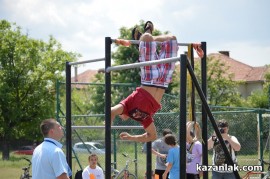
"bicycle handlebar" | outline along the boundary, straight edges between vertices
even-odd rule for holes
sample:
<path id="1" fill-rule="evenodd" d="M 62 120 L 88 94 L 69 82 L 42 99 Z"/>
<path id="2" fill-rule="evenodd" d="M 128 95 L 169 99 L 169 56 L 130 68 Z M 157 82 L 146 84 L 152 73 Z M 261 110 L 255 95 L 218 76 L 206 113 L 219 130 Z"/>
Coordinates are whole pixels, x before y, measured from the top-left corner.
<path id="1" fill-rule="evenodd" d="M 22 158 L 29 162 L 29 165 L 31 165 L 31 161 L 29 159 L 25 158 Z"/>
<path id="2" fill-rule="evenodd" d="M 265 164 L 270 165 L 270 163 L 265 161 L 262 159 L 258 159 L 259 161 L 264 163 Z"/>
<path id="3" fill-rule="evenodd" d="M 130 162 L 131 161 L 135 163 L 137 162 L 137 159 L 131 160 L 131 159 L 128 155 L 127 153 L 122 153 L 123 156 L 129 159 L 125 162 Z"/>

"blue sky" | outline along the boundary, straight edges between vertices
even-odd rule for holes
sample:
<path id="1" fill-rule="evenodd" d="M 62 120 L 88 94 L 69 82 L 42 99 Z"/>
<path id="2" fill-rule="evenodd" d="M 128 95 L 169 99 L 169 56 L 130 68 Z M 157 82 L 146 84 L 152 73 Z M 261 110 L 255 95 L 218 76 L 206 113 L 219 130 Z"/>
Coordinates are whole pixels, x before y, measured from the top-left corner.
<path id="1" fill-rule="evenodd" d="M 107 37 L 117 38 L 120 34 L 119 29 L 124 26 L 129 28 L 139 23 L 140 20 L 151 20 L 154 24 L 156 28 L 162 31 L 169 31 L 177 37 L 179 42 L 185 42 L 185 43 L 207 41 L 207 53 L 216 53 L 221 50 L 225 50 L 230 51 L 230 56 L 234 59 L 252 66 L 262 66 L 270 63 L 270 13 L 269 9 L 270 5 L 270 0 L 171 0 L 138 0 L 134 1 L 126 0 L 21 0 L 0 0 L 0 19 L 5 19 L 22 27 L 23 31 L 28 33 L 31 37 L 48 41 L 50 35 L 54 36 L 62 45 L 64 50 L 80 53 L 83 57 L 79 60 L 85 60 L 104 57 L 104 38 Z M 104 66 L 103 62 L 97 63 L 80 67 L 79 71 L 83 71 L 87 69 L 96 69 Z M 187 49 L 182 47 L 179 52 L 180 54 Z"/>

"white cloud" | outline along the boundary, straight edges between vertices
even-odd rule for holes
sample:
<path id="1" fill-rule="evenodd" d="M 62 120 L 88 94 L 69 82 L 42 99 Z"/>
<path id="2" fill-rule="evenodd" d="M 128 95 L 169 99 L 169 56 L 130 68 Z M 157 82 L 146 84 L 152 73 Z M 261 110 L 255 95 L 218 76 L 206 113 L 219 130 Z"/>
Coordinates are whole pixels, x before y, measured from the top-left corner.
<path id="1" fill-rule="evenodd" d="M 83 0 L 13 0 L 2 0 L 0 3 L 0 17 L 16 23 L 24 29 L 26 29 L 32 37 L 40 39 L 47 40 L 49 35 L 53 35 L 62 45 L 65 50 L 81 53 L 85 60 L 104 57 L 104 38 L 108 36 L 114 38 L 119 37 L 119 29 L 124 26 L 131 27 L 139 23 L 140 19 L 147 20 L 151 20 L 159 30 L 164 31 L 168 30 L 177 36 L 179 42 L 195 42 L 206 41 L 208 52 L 216 52 L 220 50 L 227 50 L 231 52 L 231 57 L 253 66 L 260 66 L 265 64 L 269 64 L 269 50 L 270 39 L 268 32 L 270 28 L 269 20 L 270 12 L 267 8 L 270 4 L 269 0 L 261 0 L 260 3 L 249 1 L 240 0 L 236 2 L 232 0 L 217 2 L 210 0 L 201 1 L 171 0 L 139 0 L 135 1 L 123 0 L 91 0 L 87 1 Z M 103 67 L 103 65 L 92 65 L 89 68 Z M 185 48 L 181 48 L 181 52 L 186 51 Z M 253 59 L 261 59 L 256 61 Z M 259 12 L 251 11 L 255 10 Z"/>
<path id="2" fill-rule="evenodd" d="M 254 44 L 242 43 L 235 43 L 237 44 L 232 44 L 227 47 L 229 48 L 230 46 L 231 52 L 231 57 L 237 59 L 237 60 L 252 66 L 263 66 L 267 64 L 270 64 L 270 43 L 269 46 L 262 46 Z"/>

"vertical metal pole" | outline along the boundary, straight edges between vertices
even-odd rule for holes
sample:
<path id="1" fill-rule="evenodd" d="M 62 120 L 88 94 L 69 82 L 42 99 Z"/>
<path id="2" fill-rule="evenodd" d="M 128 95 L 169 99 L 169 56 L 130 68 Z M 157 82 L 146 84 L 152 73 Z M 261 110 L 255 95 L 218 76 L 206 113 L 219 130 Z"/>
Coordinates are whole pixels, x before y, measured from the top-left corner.
<path id="1" fill-rule="evenodd" d="M 66 62 L 66 155 L 68 164 L 72 169 L 72 151 L 71 132 L 71 67 L 69 64 L 69 62 Z M 72 176 L 71 177 L 72 179 Z"/>
<path id="2" fill-rule="evenodd" d="M 198 93 L 202 102 L 202 106 L 203 105 L 208 116 L 210 121 L 211 122 L 217 137 L 220 142 L 221 145 L 227 160 L 228 164 L 229 165 L 233 166 L 234 164 L 229 152 L 221 135 L 220 131 L 219 131 L 216 123 L 212 113 L 205 97 L 200 86 L 199 85 L 198 80 L 197 80 L 192 68 L 188 61 L 187 62 L 187 67 L 189 72 L 191 76 Z M 239 175 L 238 171 L 233 171 L 236 178 L 239 179 L 240 179 L 240 175 Z"/>
<path id="3" fill-rule="evenodd" d="M 179 164 L 180 170 L 179 168 L 180 174 L 180 178 L 185 179 L 186 177 L 186 96 L 187 70 L 187 56 L 185 55 L 181 55 L 180 64 L 180 88 L 180 110 L 179 125 L 180 125 L 179 129 L 180 149 L 180 166 Z"/>
<path id="4" fill-rule="evenodd" d="M 268 134 L 268 140 L 267 138 L 268 142 L 268 151 L 269 149 L 268 153 L 269 160 L 270 162 L 270 140 L 269 142 L 270 138 L 269 140 L 270 134 L 270 119 L 269 117 L 268 124 L 268 131 L 269 129 Z M 262 128 L 262 130 L 263 130 L 263 129 Z"/>
<path id="5" fill-rule="evenodd" d="M 259 143 L 259 157 L 262 161 L 263 158 L 263 127 L 262 114 L 262 110 L 258 110 L 258 133 L 259 137 L 258 135 Z M 262 162 L 262 170 L 264 170 L 264 163 Z"/>
<path id="6" fill-rule="evenodd" d="M 270 84 L 268 87 L 268 109 L 270 109 Z"/>
<path id="7" fill-rule="evenodd" d="M 136 159 L 135 168 L 135 176 L 138 176 L 138 151 L 137 146 L 138 146 L 136 141 L 134 146 L 135 148 L 135 161 Z"/>
<path id="8" fill-rule="evenodd" d="M 105 177 L 106 179 L 110 179 L 111 177 L 111 74 L 110 72 L 108 73 L 105 72 L 105 147 L 106 145 L 105 152 L 106 153 L 105 160 L 105 170 L 106 172 Z M 111 44 L 112 42 L 110 37 L 105 37 L 105 70 L 109 67 L 111 66 Z"/>
<path id="9" fill-rule="evenodd" d="M 117 169 L 117 155 L 116 157 L 117 153 L 116 140 L 116 129 L 114 129 L 113 132 L 113 136 L 114 140 L 113 138 L 114 144 L 114 151 L 113 149 L 114 153 L 113 151 L 114 155 L 114 159 L 115 165 L 114 163 L 114 168 Z"/>
<path id="10" fill-rule="evenodd" d="M 269 149 L 268 153 L 269 157 L 268 155 L 269 159 L 270 162 L 270 140 L 269 142 L 270 138 L 269 140 L 270 134 L 270 119 L 269 117 L 268 124 L 268 131 L 269 129 L 268 134 L 268 140 L 267 138 L 268 142 L 268 151 Z M 262 130 L 263 130 L 263 129 L 262 128 Z"/>
<path id="11" fill-rule="evenodd" d="M 202 106 L 202 138 L 204 142 L 202 144 L 202 149 L 203 153 L 202 160 L 203 165 L 208 166 L 208 149 L 207 142 L 208 138 L 207 129 L 208 131 L 207 124 L 207 113 L 203 105 Z M 202 91 L 206 99 L 207 99 L 207 55 L 206 42 L 201 42 L 202 46 L 202 50 L 204 51 L 204 55 L 202 59 L 201 60 L 201 79 L 202 83 L 201 85 Z M 203 179 L 208 179 L 208 172 L 203 172 Z"/>
<path id="12" fill-rule="evenodd" d="M 60 94 L 60 84 L 58 79 L 56 82 L 56 119 L 57 121 L 61 119 L 59 119 L 60 103 L 60 96 L 59 98 Z"/>
<path id="13" fill-rule="evenodd" d="M 195 110 L 196 112 L 195 105 L 195 88 L 193 83 L 191 79 L 190 81 L 192 86 L 191 91 L 191 104 L 192 112 L 191 110 L 192 114 L 192 121 L 196 121 L 196 114 Z M 194 69 L 195 64 L 194 63 L 194 55 L 193 46 L 191 43 L 191 46 L 189 50 L 190 50 L 190 60 L 192 68 Z"/>
<path id="14" fill-rule="evenodd" d="M 147 162 L 146 166 L 147 170 L 146 168 L 146 173 L 147 179 L 151 179 L 152 178 L 151 174 L 152 176 L 152 154 L 151 149 L 152 151 L 151 142 L 147 142 Z"/>

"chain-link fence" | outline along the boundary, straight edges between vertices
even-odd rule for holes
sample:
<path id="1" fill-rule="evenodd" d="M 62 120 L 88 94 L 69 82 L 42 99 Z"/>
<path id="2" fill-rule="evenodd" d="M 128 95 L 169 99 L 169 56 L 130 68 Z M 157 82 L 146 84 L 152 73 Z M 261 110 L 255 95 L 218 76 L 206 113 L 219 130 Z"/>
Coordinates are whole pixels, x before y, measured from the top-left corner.
<path id="1" fill-rule="evenodd" d="M 88 164 L 88 159 L 89 153 L 98 153 L 100 166 L 105 170 L 105 156 L 104 152 L 95 152 L 92 145 L 99 143 L 104 146 L 105 142 L 105 128 L 95 128 L 95 126 L 104 126 L 104 84 L 72 84 L 72 126 L 93 126 L 88 128 L 72 130 L 72 138 L 73 152 L 72 169 L 74 174 L 79 170 L 85 168 Z M 233 108 L 212 106 L 211 109 L 215 120 L 224 119 L 229 123 L 229 134 L 237 137 L 241 145 L 241 149 L 237 154 L 239 166 L 248 165 L 259 165 L 258 159 L 263 157 L 266 161 L 270 160 L 269 130 L 270 126 L 270 110 L 266 110 L 242 108 Z M 121 140 L 118 136 L 121 132 L 125 131 L 134 134 L 139 134 L 144 133 L 144 129 L 112 129 L 111 153 L 112 157 L 112 162 L 116 162 L 115 166 L 119 171 L 125 166 L 126 158 L 122 156 L 122 153 L 127 153 L 131 159 L 137 159 L 136 163 L 130 162 L 130 171 L 139 177 L 137 178 L 143 178 L 146 170 L 146 154 L 141 151 L 144 144 Z M 179 126 L 179 97 L 165 94 L 162 100 L 162 108 L 154 117 L 158 134 L 161 138 L 163 128 L 170 128 L 178 138 Z M 116 104 L 132 92 L 136 87 L 131 84 L 114 84 L 112 87 L 112 106 Z M 65 93 L 65 84 L 58 83 L 57 119 L 65 126 Z M 139 123 L 133 120 L 122 121 L 117 117 L 112 125 L 119 126 L 139 126 Z M 208 136 L 210 137 L 213 132 L 213 128 L 210 122 L 208 122 Z M 201 115 L 200 111 L 196 111 L 196 120 L 201 124 Z M 211 164 L 212 151 L 209 151 L 209 164 Z M 155 158 L 153 157 L 152 161 L 153 163 L 152 168 L 154 169 Z M 240 172 L 240 176 L 244 176 L 244 172 Z M 191 111 L 187 111 L 187 118 Z M 105 147 L 97 146 L 101 149 Z M 197 106 L 196 109 L 202 108 Z M 86 143 L 88 142 L 96 142 L 94 143 Z"/>

